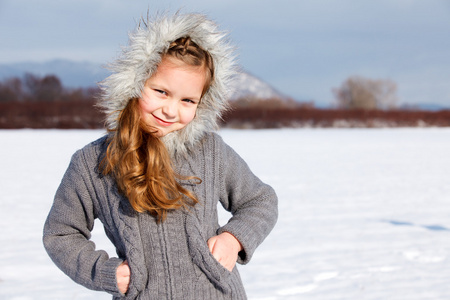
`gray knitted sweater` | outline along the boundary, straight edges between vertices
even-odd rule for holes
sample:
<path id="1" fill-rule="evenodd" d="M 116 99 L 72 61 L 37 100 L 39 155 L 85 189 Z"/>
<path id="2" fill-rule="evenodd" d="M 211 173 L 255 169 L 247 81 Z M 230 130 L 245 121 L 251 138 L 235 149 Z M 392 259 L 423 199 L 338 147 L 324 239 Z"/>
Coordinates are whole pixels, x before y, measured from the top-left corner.
<path id="1" fill-rule="evenodd" d="M 181 184 L 194 192 L 200 202 L 189 210 L 177 210 L 169 212 L 167 219 L 161 223 L 157 223 L 154 217 L 146 213 L 136 213 L 126 198 L 119 193 L 115 182 L 110 176 L 102 176 L 98 169 L 99 160 L 103 157 L 107 145 L 104 137 L 88 145 L 74 154 L 57 192 L 44 228 L 44 244 L 48 253 L 57 266 L 75 281 L 90 289 L 105 291 L 113 295 L 115 299 L 246 299 L 245 292 L 237 268 L 230 273 L 216 261 L 208 249 L 207 239 L 225 231 L 232 233 L 241 243 L 244 249 L 239 254 L 238 263 L 245 264 L 250 260 L 256 248 L 273 228 L 277 218 L 277 199 L 273 189 L 259 180 L 250 170 L 247 165 L 216 133 L 206 133 L 203 138 L 190 149 L 188 156 L 174 160 L 175 168 L 181 175 L 193 175 L 202 179 L 201 185 L 186 181 Z M 101 219 L 107 235 L 116 248 L 118 257 L 109 257 L 105 251 L 95 249 L 95 244 L 89 238 L 96 218 Z M 116 269 L 126 258 L 131 270 L 130 288 L 125 296 L 118 291 L 115 275 Z M 217 205 L 219 201 L 232 215 L 228 223 L 220 228 L 218 222 Z"/>

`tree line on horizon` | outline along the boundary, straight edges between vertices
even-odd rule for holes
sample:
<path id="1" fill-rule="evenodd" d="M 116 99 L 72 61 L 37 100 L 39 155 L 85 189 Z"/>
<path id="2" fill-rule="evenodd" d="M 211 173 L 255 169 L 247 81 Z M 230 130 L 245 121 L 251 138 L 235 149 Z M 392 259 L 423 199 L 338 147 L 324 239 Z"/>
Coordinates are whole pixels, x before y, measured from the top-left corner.
<path id="1" fill-rule="evenodd" d="M 41 77 L 27 72 L 22 78 L 16 77 L 7 78 L 2 83 L 0 80 L 0 102 L 24 102 L 43 101 L 48 102 L 82 100 L 89 101 L 94 101 L 98 91 L 97 87 L 70 89 L 64 87 L 60 79 L 55 75 L 48 75 Z M 397 100 L 396 92 L 397 88 L 395 83 L 390 80 L 375 80 L 369 79 L 359 76 L 353 76 L 344 81 L 340 87 L 333 89 L 333 94 L 335 95 L 337 107 L 341 109 L 395 109 Z M 300 103 L 291 99 L 276 99 L 278 100 L 263 104 L 267 107 L 296 107 L 300 106 L 305 107 L 310 107 L 314 105 L 312 102 Z M 259 104 L 258 99 L 245 97 L 240 99 L 236 105 L 240 107 L 255 106 L 251 103 L 255 102 Z"/>
<path id="2" fill-rule="evenodd" d="M 436 112 L 415 110 L 402 110 L 397 108 L 396 83 L 389 80 L 375 80 L 357 76 L 353 76 L 344 81 L 340 87 L 333 89 L 336 101 L 336 108 L 331 109 L 320 109 L 315 107 L 314 102 L 298 102 L 294 100 L 277 98 L 271 99 L 260 99 L 252 97 L 245 97 L 231 101 L 231 109 L 224 114 L 222 122 L 222 127 L 243 128 L 317 127 L 369 127 L 432 126 L 450 126 L 450 111 L 440 111 Z M 105 117 L 95 105 L 98 98 L 99 87 L 81 88 L 65 88 L 58 77 L 54 75 L 38 76 L 31 74 L 26 74 L 23 78 L 13 77 L 0 81 L 0 128 L 103 128 L 103 121 Z"/>
<path id="3" fill-rule="evenodd" d="M 70 89 L 63 86 L 61 80 L 55 75 L 48 75 L 41 77 L 30 73 L 26 73 L 23 78 L 15 77 L 8 78 L 1 82 L 0 83 L 0 102 L 46 102 L 69 101 L 93 101 L 98 93 L 98 88 L 96 87 Z"/>

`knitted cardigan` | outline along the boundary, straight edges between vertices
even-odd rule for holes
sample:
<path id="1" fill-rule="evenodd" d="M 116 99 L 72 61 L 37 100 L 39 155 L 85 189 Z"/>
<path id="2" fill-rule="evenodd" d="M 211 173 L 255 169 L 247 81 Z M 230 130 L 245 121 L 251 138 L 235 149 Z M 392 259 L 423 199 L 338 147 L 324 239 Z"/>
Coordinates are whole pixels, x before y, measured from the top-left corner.
<path id="1" fill-rule="evenodd" d="M 209 133 L 202 139 L 188 156 L 175 160 L 176 169 L 180 174 L 197 176 L 203 180 L 200 184 L 186 181 L 181 184 L 195 193 L 199 201 L 193 208 L 170 211 L 166 220 L 159 224 L 152 215 L 135 212 L 126 198 L 119 193 L 114 178 L 99 173 L 98 164 L 106 149 L 106 137 L 101 138 L 75 153 L 60 185 L 44 228 L 44 244 L 48 253 L 57 266 L 75 281 L 91 289 L 105 291 L 114 295 L 114 299 L 247 299 L 237 268 L 230 272 L 221 266 L 210 253 L 207 243 L 208 238 L 226 231 L 234 235 L 241 243 L 244 250 L 239 253 L 238 263 L 245 264 L 250 260 L 256 248 L 264 239 L 275 224 L 277 217 L 277 198 L 272 188 L 260 181 L 250 170 L 247 165 L 217 134 Z M 107 235 L 116 248 L 118 257 L 109 257 L 105 251 L 95 249 L 95 245 L 89 238 L 96 218 L 101 219 Z M 118 291 L 115 275 L 116 269 L 126 258 L 132 271 L 129 291 L 124 295 Z M 219 201 L 225 209 L 231 212 L 232 216 L 227 224 L 221 227 L 218 223 L 217 205 Z"/>
<path id="2" fill-rule="evenodd" d="M 175 171 L 184 176 L 196 176 L 202 180 L 201 185 L 188 181 L 179 182 L 194 193 L 200 202 L 192 208 L 169 211 L 166 221 L 159 223 L 149 214 L 135 212 L 127 199 L 119 192 L 115 180 L 110 176 L 103 176 L 98 169 L 100 160 L 104 157 L 107 145 L 107 138 L 103 137 L 75 153 L 58 190 L 44 228 L 44 246 L 55 264 L 75 281 L 91 289 L 105 291 L 120 299 L 246 299 L 237 268 L 230 273 L 218 263 L 211 254 L 206 241 L 211 237 L 226 231 L 234 235 L 245 249 L 239 253 L 238 263 L 245 264 L 250 260 L 256 247 L 262 242 L 274 225 L 277 217 L 277 199 L 273 190 L 253 175 L 244 161 L 213 132 L 217 127 L 217 119 L 227 106 L 227 88 L 232 77 L 235 73 L 233 48 L 228 42 L 225 33 L 219 31 L 215 23 L 198 14 L 177 14 L 170 16 L 159 15 L 153 20 L 143 20 L 135 31 L 130 34 L 129 45 L 123 48 L 123 53 L 110 67 L 112 74 L 101 83 L 102 95 L 99 105 L 108 116 L 106 125 L 111 131 L 117 129 L 117 117 L 131 98 L 140 97 L 145 82 L 154 72 L 171 42 L 181 37 L 188 36 L 211 55 L 215 69 L 213 81 L 198 105 L 195 118 L 183 129 L 167 134 L 162 139 L 173 160 Z M 95 249 L 95 244 L 89 239 L 96 217 L 102 222 L 108 237 L 116 248 L 117 257 L 109 257 L 105 251 Z M 124 260 L 128 261 L 131 271 L 130 287 L 125 296 L 119 292 L 116 281 L 116 269 Z M 217 206 L 219 201 L 233 215 L 228 223 L 221 228 L 218 223 Z"/>

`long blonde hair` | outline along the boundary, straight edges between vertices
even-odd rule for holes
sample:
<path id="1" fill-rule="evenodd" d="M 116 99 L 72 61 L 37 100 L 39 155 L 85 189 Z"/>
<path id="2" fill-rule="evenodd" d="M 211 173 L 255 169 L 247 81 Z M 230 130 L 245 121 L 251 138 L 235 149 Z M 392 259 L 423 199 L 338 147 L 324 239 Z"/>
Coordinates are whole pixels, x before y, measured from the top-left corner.
<path id="1" fill-rule="evenodd" d="M 141 120 L 138 98 L 130 99 L 124 110 L 120 111 L 117 129 L 113 130 L 105 157 L 100 164 L 103 175 L 112 174 L 117 182 L 119 190 L 126 196 L 134 209 L 138 212 L 148 212 L 156 217 L 160 221 L 164 221 L 168 211 L 194 205 L 199 202 L 194 194 L 180 185 L 177 180 L 193 180 L 197 183 L 202 182 L 199 178 L 191 176 L 182 176 L 176 173 L 173 169 L 171 158 L 164 144 L 154 133 L 154 129 L 150 128 Z M 167 52 L 162 56 L 177 59 L 191 66 L 204 66 L 207 77 L 202 95 L 207 91 L 213 79 L 214 73 L 214 68 L 211 56 L 188 37 L 183 37 L 171 43 Z"/>

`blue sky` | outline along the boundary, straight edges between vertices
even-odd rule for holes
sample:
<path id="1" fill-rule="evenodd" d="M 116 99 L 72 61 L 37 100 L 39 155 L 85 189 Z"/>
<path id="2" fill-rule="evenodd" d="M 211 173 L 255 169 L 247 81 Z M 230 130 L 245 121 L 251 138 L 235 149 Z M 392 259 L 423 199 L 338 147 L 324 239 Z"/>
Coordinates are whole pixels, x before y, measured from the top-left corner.
<path id="1" fill-rule="evenodd" d="M 132 31 L 141 15 L 158 10 L 175 11 L 180 8 L 187 12 L 193 11 L 205 13 L 218 22 L 224 30 L 228 31 L 238 50 L 239 60 L 244 69 L 268 82 L 281 92 L 298 100 L 313 101 L 319 105 L 333 103 L 332 89 L 340 86 L 343 81 L 350 76 L 357 75 L 375 79 L 390 79 L 397 83 L 400 103 L 434 103 L 450 106 L 450 0 L 378 0 L 374 1 L 348 0 L 299 1 L 277 0 L 182 1 L 90 0 L 0 0 L 0 63 L 31 61 L 45 61 L 59 58 L 80 61 L 89 61 L 103 64 L 111 61 L 120 52 L 120 46 L 126 44 L 128 32 Z"/>

